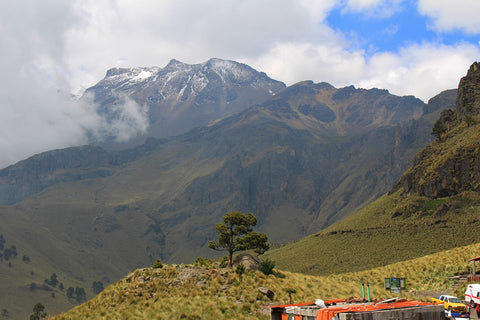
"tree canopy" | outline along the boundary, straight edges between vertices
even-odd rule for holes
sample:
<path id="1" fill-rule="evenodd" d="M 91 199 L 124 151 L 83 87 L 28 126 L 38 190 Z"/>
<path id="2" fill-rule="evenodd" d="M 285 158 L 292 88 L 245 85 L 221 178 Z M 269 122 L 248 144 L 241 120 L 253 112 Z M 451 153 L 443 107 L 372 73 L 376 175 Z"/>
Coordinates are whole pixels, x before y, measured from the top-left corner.
<path id="1" fill-rule="evenodd" d="M 261 254 L 268 250 L 269 246 L 266 234 L 254 232 L 253 231 L 252 227 L 257 224 L 257 219 L 252 213 L 246 214 L 241 212 L 235 211 L 234 212 L 230 212 L 223 216 L 223 223 L 221 222 L 216 224 L 215 229 L 218 233 L 218 240 L 209 242 L 208 247 L 215 250 L 222 250 L 228 252 L 228 266 L 232 267 L 232 261 L 233 253 L 235 252 L 253 249 L 256 253 Z"/>

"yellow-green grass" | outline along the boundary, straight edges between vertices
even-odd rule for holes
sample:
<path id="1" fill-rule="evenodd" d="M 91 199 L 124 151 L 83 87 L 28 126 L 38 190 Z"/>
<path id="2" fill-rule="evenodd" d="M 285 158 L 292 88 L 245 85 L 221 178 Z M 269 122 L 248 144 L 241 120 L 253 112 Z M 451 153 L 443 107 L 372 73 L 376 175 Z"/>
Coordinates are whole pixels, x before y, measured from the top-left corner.
<path id="1" fill-rule="evenodd" d="M 454 197 L 434 199 L 412 195 L 404 198 L 398 190 L 395 194 L 383 196 L 376 201 L 358 211 L 357 213 L 330 227 L 306 238 L 269 251 L 264 255 L 276 261 L 279 268 L 290 271 L 321 275 L 364 270 L 422 256 L 444 250 L 477 242 L 480 225 L 480 196 L 474 192 L 466 192 Z M 450 210 L 443 212 L 440 207 L 447 204 L 451 206 Z"/>
<path id="2" fill-rule="evenodd" d="M 468 271 L 469 265 L 468 260 L 480 252 L 480 244 L 471 245 L 452 249 L 434 254 L 365 271 L 322 276 L 314 276 L 276 270 L 280 274 L 267 276 L 259 272 L 246 272 L 241 278 L 232 269 L 221 269 L 213 263 L 207 266 L 183 265 L 165 265 L 160 269 L 147 268 L 138 270 L 120 281 L 108 287 L 95 298 L 63 314 L 57 315 L 52 319 L 215 319 L 268 319 L 268 305 L 289 303 L 287 288 L 295 289 L 294 302 L 310 302 L 317 298 L 328 299 L 361 296 L 361 283 L 370 283 L 372 298 L 384 298 L 399 296 L 421 300 L 429 300 L 430 296 L 442 293 L 457 294 L 460 298 L 467 284 L 458 286 L 447 278 L 455 273 Z M 407 277 L 407 290 L 396 294 L 384 289 L 384 277 Z M 258 287 L 267 287 L 276 293 L 272 301 L 258 292 Z"/>

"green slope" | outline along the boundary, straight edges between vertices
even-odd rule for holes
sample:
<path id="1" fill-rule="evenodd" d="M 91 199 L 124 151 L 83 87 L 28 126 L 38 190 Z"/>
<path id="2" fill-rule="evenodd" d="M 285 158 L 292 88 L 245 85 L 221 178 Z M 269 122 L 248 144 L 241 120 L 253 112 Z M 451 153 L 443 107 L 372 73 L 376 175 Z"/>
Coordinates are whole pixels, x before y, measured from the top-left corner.
<path id="1" fill-rule="evenodd" d="M 270 251 L 266 255 L 275 261 L 281 269 L 312 274 L 327 274 L 363 270 L 413 258 L 448 249 L 477 242 L 480 225 L 480 197 L 476 193 L 466 192 L 454 197 L 434 199 L 412 195 L 405 198 L 401 196 L 401 190 L 393 194 L 384 196 L 337 224 L 303 239 Z M 449 205 L 456 209 L 444 212 L 443 208 Z"/>
<path id="2" fill-rule="evenodd" d="M 53 319 L 103 319 L 107 318 L 124 319 L 269 319 L 268 305 L 285 304 L 289 303 L 287 289 L 295 289 L 294 302 L 311 302 L 318 298 L 325 299 L 347 298 L 354 295 L 361 296 L 361 283 L 370 283 L 373 298 L 386 298 L 398 296 L 427 301 L 432 295 L 445 294 L 455 294 L 459 296 L 464 292 L 466 284 L 459 285 L 447 278 L 458 272 L 468 271 L 468 259 L 476 255 L 480 249 L 479 243 L 466 246 L 361 272 L 345 273 L 326 276 L 316 276 L 280 271 L 282 276 L 266 276 L 259 272 L 247 271 L 241 278 L 232 270 L 219 268 L 215 262 L 205 266 L 195 265 L 165 265 L 160 269 L 145 268 L 139 269 L 109 287 L 95 298 L 65 313 L 53 317 Z M 407 277 L 407 290 L 399 294 L 383 290 L 384 277 Z M 275 293 L 272 301 L 258 292 L 258 287 L 266 287 Z"/>

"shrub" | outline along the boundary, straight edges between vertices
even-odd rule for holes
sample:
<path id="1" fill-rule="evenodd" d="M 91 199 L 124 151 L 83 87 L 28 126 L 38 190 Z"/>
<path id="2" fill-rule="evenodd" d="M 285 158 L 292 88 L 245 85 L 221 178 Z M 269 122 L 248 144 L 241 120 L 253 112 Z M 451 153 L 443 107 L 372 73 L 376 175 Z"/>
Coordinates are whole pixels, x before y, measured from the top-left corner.
<path id="1" fill-rule="evenodd" d="M 71 299 L 72 297 L 73 299 L 73 293 L 74 295 L 75 289 L 73 287 L 69 287 L 67 290 L 66 295 L 67 293 L 67 297 Z"/>
<path id="2" fill-rule="evenodd" d="M 57 276 L 54 272 L 49 279 L 45 279 L 44 281 L 46 284 L 51 286 L 54 287 L 58 284 Z"/>
<path id="3" fill-rule="evenodd" d="M 238 264 L 235 270 L 235 273 L 240 277 L 238 278 L 242 279 L 242 275 L 245 273 L 245 269 L 246 270 L 244 265 L 240 264 Z"/>
<path id="4" fill-rule="evenodd" d="M 163 265 L 160 259 L 158 259 L 153 263 L 152 267 L 155 268 L 162 268 L 163 266 Z"/>
<path id="5" fill-rule="evenodd" d="M 265 259 L 265 260 L 261 262 L 260 267 L 260 271 L 266 275 L 268 275 L 273 274 L 273 270 L 275 266 L 275 262 L 272 260 L 268 258 Z"/>
<path id="6" fill-rule="evenodd" d="M 81 302 L 86 301 L 86 293 L 84 289 L 85 288 L 80 287 L 76 287 L 75 289 L 75 293 L 77 302 Z"/>
<path id="7" fill-rule="evenodd" d="M 104 290 L 104 287 L 102 282 L 100 281 L 94 281 L 92 284 L 92 288 L 95 294 L 97 294 Z"/>
<path id="8" fill-rule="evenodd" d="M 225 256 L 221 258 L 219 266 L 221 268 L 226 268 L 228 263 L 228 258 L 229 257 Z"/>
<path id="9" fill-rule="evenodd" d="M 44 310 L 45 310 L 45 308 L 41 303 L 37 303 L 33 308 L 33 312 L 30 316 L 30 320 L 39 320 L 45 318 L 47 314 L 46 313 Z"/>
<path id="10" fill-rule="evenodd" d="M 208 265 L 208 261 L 202 257 L 197 257 L 194 262 L 195 265 L 202 266 L 206 266 Z"/>

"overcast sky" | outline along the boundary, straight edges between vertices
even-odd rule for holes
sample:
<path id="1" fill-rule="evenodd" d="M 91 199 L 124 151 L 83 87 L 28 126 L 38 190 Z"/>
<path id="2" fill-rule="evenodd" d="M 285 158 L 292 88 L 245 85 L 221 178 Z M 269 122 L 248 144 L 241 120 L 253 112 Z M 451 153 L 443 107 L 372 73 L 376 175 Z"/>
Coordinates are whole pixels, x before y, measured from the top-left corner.
<path id="1" fill-rule="evenodd" d="M 166 0 L 157 1 L 137 0 L 87 0 L 77 1 L 55 0 L 0 0 L 0 168 L 38 152 L 86 143 L 85 129 L 95 132 L 105 124 L 95 115 L 95 105 L 71 101 L 70 93 L 78 94 L 101 79 L 110 67 L 151 66 L 165 66 L 172 57 L 187 63 L 200 63 L 214 57 L 243 62 L 289 85 L 302 80 L 326 81 L 338 87 L 349 85 L 366 88 L 376 87 L 385 88 L 398 95 L 414 95 L 426 101 L 443 90 L 456 87 L 472 61 L 480 60 L 480 1 L 476 0 Z M 129 130 L 145 130 L 140 113 L 130 101 L 127 108 L 135 126 Z"/>

